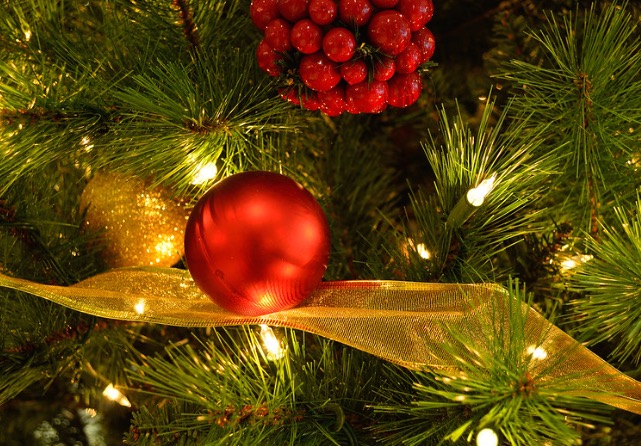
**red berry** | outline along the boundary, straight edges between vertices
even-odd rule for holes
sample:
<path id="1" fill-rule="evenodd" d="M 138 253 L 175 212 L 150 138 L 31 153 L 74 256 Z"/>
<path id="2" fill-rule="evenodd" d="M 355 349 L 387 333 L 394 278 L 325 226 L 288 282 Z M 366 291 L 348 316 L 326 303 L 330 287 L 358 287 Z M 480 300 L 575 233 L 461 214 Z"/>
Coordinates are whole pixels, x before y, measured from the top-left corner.
<path id="1" fill-rule="evenodd" d="M 334 0 L 309 0 L 308 13 L 311 19 L 317 24 L 322 26 L 332 23 L 336 18 L 338 14 L 338 7 Z"/>
<path id="2" fill-rule="evenodd" d="M 381 9 L 390 9 L 395 7 L 399 1 L 400 0 L 371 0 L 373 5 Z"/>
<path id="3" fill-rule="evenodd" d="M 278 0 L 278 10 L 280 15 L 292 23 L 294 23 L 306 17 L 307 15 L 307 0 Z"/>
<path id="4" fill-rule="evenodd" d="M 390 79 L 394 75 L 396 68 L 394 59 L 388 57 L 384 57 L 374 62 L 374 71 L 373 76 L 375 80 L 382 81 L 386 81 Z"/>
<path id="5" fill-rule="evenodd" d="M 383 10 L 374 15 L 371 20 L 368 27 L 367 34 L 370 43 L 385 53 L 389 55 L 395 56 L 404 50 L 410 42 L 411 38 L 411 32 L 409 23 L 402 14 L 394 10 Z"/>
<path id="6" fill-rule="evenodd" d="M 339 0 L 339 18 L 345 23 L 349 25 L 363 26 L 367 24 L 373 12 L 372 4 L 367 0 Z"/>
<path id="7" fill-rule="evenodd" d="M 356 40 L 353 33 L 345 28 L 337 27 L 329 30 L 323 38 L 322 45 L 323 50 L 329 59 L 338 62 L 346 62 L 352 58 L 356 49 Z"/>
<path id="8" fill-rule="evenodd" d="M 288 87 L 279 90 L 281 97 L 294 105 L 301 106 L 306 109 L 313 111 L 318 110 L 321 105 L 316 92 L 306 89 L 301 92 L 298 88 Z"/>
<path id="9" fill-rule="evenodd" d="M 278 61 L 282 59 L 282 55 L 277 52 L 263 39 L 258 45 L 256 54 L 259 67 L 271 76 L 277 76 L 281 73 L 282 69 L 278 62 Z"/>
<path id="10" fill-rule="evenodd" d="M 269 22 L 264 31 L 264 39 L 275 51 L 284 52 L 290 50 L 292 46 L 290 39 L 291 24 L 280 17 Z"/>
<path id="11" fill-rule="evenodd" d="M 327 91 L 318 93 L 318 97 L 320 102 L 320 111 L 329 116 L 337 116 L 341 114 L 345 111 L 346 104 L 345 99 L 345 90 L 342 84 L 340 84 Z"/>
<path id="12" fill-rule="evenodd" d="M 297 50 L 304 54 L 311 54 L 320 50 L 321 48 L 323 36 L 323 32 L 319 25 L 318 25 L 309 19 L 304 19 L 295 23 L 291 31 L 291 42 Z"/>
<path id="13" fill-rule="evenodd" d="M 341 79 L 336 63 L 327 58 L 321 51 L 313 54 L 304 56 L 301 60 L 299 66 L 299 74 L 301 79 L 306 86 L 316 91 L 326 91 L 336 86 Z"/>
<path id="14" fill-rule="evenodd" d="M 348 84 L 352 85 L 361 82 L 365 80 L 367 75 L 367 66 L 365 62 L 361 59 L 356 59 L 356 60 L 343 64 L 340 68 L 340 72 L 342 77 Z"/>
<path id="15" fill-rule="evenodd" d="M 365 81 L 354 85 L 347 85 L 345 94 L 348 106 L 348 110 L 354 110 L 361 113 L 380 113 L 386 108 L 388 93 L 387 83 L 374 80 L 370 82 Z"/>
<path id="16" fill-rule="evenodd" d="M 250 15 L 253 22 L 257 28 L 263 31 L 268 23 L 279 16 L 278 7 L 278 0 L 252 0 L 250 7 Z"/>
<path id="17" fill-rule="evenodd" d="M 414 72 L 418 67 L 420 65 L 421 53 L 417 45 L 411 42 L 404 51 L 397 55 L 395 61 L 396 73 L 400 73 L 404 74 Z"/>
<path id="18" fill-rule="evenodd" d="M 389 104 L 395 107 L 406 107 L 416 102 L 421 94 L 422 84 L 420 75 L 416 72 L 405 74 L 396 74 L 393 78 L 388 81 L 388 96 L 387 100 Z"/>
<path id="19" fill-rule="evenodd" d="M 432 18 L 434 10 L 432 0 L 400 0 L 396 9 L 407 19 L 410 24 L 411 31 L 417 31 L 426 25 Z"/>
<path id="20" fill-rule="evenodd" d="M 433 55 L 435 50 L 435 40 L 434 36 L 431 31 L 427 28 L 424 27 L 419 30 L 413 33 L 411 40 L 419 48 L 421 55 L 420 64 L 424 63 L 430 59 Z"/>

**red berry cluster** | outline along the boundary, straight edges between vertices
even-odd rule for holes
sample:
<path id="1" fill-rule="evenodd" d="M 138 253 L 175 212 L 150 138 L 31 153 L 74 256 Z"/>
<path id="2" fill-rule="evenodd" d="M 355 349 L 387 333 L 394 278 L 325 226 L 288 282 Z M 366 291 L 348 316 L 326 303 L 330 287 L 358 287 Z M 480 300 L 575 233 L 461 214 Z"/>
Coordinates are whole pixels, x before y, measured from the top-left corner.
<path id="1" fill-rule="evenodd" d="M 280 91 L 282 98 L 310 110 L 318 110 L 330 116 L 336 116 L 346 111 L 350 113 L 380 113 L 389 105 L 396 107 L 406 107 L 417 101 L 423 85 L 416 69 L 432 57 L 435 46 L 434 36 L 425 26 L 433 16 L 433 0 L 252 0 L 250 14 L 254 24 L 265 34 L 257 49 L 257 59 L 260 68 L 272 76 L 284 76 L 286 85 Z"/>

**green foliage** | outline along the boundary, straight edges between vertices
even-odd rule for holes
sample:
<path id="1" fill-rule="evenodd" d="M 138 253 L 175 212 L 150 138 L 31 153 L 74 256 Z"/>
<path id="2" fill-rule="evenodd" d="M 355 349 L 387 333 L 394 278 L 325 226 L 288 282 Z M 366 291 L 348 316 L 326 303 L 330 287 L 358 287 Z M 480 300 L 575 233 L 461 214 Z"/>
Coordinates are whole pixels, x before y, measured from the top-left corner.
<path id="1" fill-rule="evenodd" d="M 633 168 L 638 138 L 638 127 L 641 122 L 641 113 L 636 100 L 641 93 L 641 80 L 638 76 L 641 66 L 641 43 L 638 32 L 630 14 L 620 5 L 615 2 L 601 7 L 593 5 L 588 11 L 565 16 L 559 20 L 551 15 L 547 15 L 548 27 L 530 33 L 542 49 L 540 62 L 511 61 L 500 76 L 520 87 L 521 93 L 515 97 L 514 107 L 528 115 L 527 127 L 534 129 L 546 128 L 538 151 L 542 154 L 553 154 L 558 163 L 558 171 L 563 173 L 552 183 L 562 195 L 578 199 L 582 207 L 558 200 L 556 206 L 569 208 L 574 220 L 582 221 L 583 227 L 594 233 L 596 219 L 599 213 L 608 214 L 608 204 L 614 199 L 631 201 L 632 193 L 640 178 Z M 529 139 L 529 131 L 522 134 Z"/>
<path id="2" fill-rule="evenodd" d="M 217 163 L 221 176 L 257 165 L 267 133 L 295 130 L 297 120 L 286 103 L 276 96 L 273 82 L 258 71 L 251 42 L 257 34 L 245 30 L 253 25 L 240 9 L 245 4 L 232 0 L 227 2 L 201 1 L 194 10 L 185 12 L 167 2 L 151 1 L 136 3 L 127 1 L 54 3 L 32 0 L 20 6 L 2 5 L 6 20 L 0 23 L 18 43 L 0 57 L 0 106 L 3 110 L 0 138 L 5 158 L 0 168 L 0 176 L 6 179 L 0 187 L 0 192 L 6 193 L 20 177 L 37 175 L 57 162 L 90 164 L 93 169 L 107 168 L 122 170 L 168 185 L 180 196 L 190 190 L 197 163 Z M 91 17 L 84 22 L 76 17 Z"/>
<path id="3" fill-rule="evenodd" d="M 506 121 L 506 113 L 501 113 L 493 126 L 494 101 L 488 99 L 477 129 L 472 129 L 459 114 L 451 124 L 444 111 L 440 114 L 442 146 L 433 139 L 424 144 L 425 155 L 434 173 L 433 189 L 426 191 L 420 190 L 411 195 L 411 205 L 417 228 L 401 236 L 413 240 L 402 258 L 397 256 L 395 265 L 403 265 L 411 280 L 472 281 L 498 281 L 503 273 L 496 257 L 524 235 L 539 230 L 532 202 L 541 190 L 535 186 L 550 174 L 552 163 L 549 157 L 534 157 L 539 139 L 534 138 L 528 142 L 520 141 L 517 136 L 523 131 L 523 121 L 516 121 L 510 126 Z M 462 217 L 461 227 L 453 227 L 448 220 L 460 200 L 464 200 L 468 190 L 493 177 L 494 186 L 483 204 Z M 420 243 L 429 253 L 429 259 L 419 259 L 416 248 Z"/>
<path id="4" fill-rule="evenodd" d="M 641 361 L 641 201 L 637 201 L 635 212 L 630 212 L 623 207 L 616 208 L 617 224 L 604 226 L 601 239 L 587 238 L 587 247 L 594 258 L 579 265 L 571 278 L 570 283 L 573 289 L 582 293 L 572 303 L 580 322 L 578 332 L 582 334 L 583 339 L 592 345 L 606 341 L 614 342 L 614 347 L 610 352 L 610 358 L 622 362 L 631 359 L 637 366 Z"/>
<path id="5" fill-rule="evenodd" d="M 272 357 L 262 345 L 263 341 L 254 328 L 241 327 L 235 329 L 215 330 L 209 339 L 167 349 L 162 355 L 146 358 L 134 368 L 131 377 L 159 402 L 156 406 L 146 403 L 134 416 L 134 423 L 130 436 L 143 440 L 141 444 L 154 444 L 145 441 L 159 441 L 163 444 L 173 444 L 176 437 L 184 444 L 217 444 L 250 445 L 262 440 L 272 444 L 339 445 L 358 440 L 352 424 L 369 415 L 363 404 L 371 399 L 378 377 L 378 360 L 321 338 L 303 335 L 289 330 L 282 331 L 282 356 Z"/>
<path id="6" fill-rule="evenodd" d="M 507 443 L 515 446 L 541 444 L 551 441 L 560 445 L 574 445 L 579 437 L 576 426 L 589 426 L 588 420 L 605 422 L 605 406 L 571 395 L 578 385 L 572 383 L 572 377 L 554 377 L 549 375 L 558 365 L 553 361 L 546 364 L 543 355 L 537 355 L 537 349 L 545 343 L 546 333 L 542 333 L 534 345 L 530 345 L 526 339 L 527 311 L 525 290 L 516 282 L 512 282 L 508 291 L 509 295 L 504 307 L 492 304 L 487 312 L 464 328 L 449 329 L 454 342 L 444 347 L 454 360 L 452 370 L 428 370 L 411 376 L 400 372 L 398 380 L 412 381 L 414 393 L 387 389 L 383 392 L 389 402 L 373 408 L 382 413 L 405 415 L 376 427 L 389 435 L 394 444 L 418 445 L 427 443 L 442 444 L 449 441 L 466 445 L 476 433 L 485 428 L 491 428 Z"/>
<path id="7" fill-rule="evenodd" d="M 277 96 L 276 83 L 256 68 L 254 49 L 261 36 L 248 16 L 249 0 L 0 0 L 0 271 L 44 283 L 71 284 L 102 269 L 99 248 L 80 228 L 79 195 L 93 171 L 116 170 L 143 177 L 193 202 L 209 184 L 192 184 L 202 165 L 216 164 L 219 178 L 237 171 L 258 168 L 284 172 L 311 190 L 325 208 L 331 227 L 333 253 L 325 279 L 386 278 L 442 282 L 502 281 L 515 272 L 536 282 L 545 299 L 557 298 L 559 278 L 552 251 L 568 239 L 580 247 L 584 238 L 595 258 L 581 267 L 571 280 L 584 341 L 615 346 L 612 359 L 639 363 L 638 271 L 641 224 L 630 209 L 639 183 L 638 143 L 641 58 L 633 5 L 606 2 L 584 10 L 585 1 L 442 1 L 430 26 L 437 38 L 437 70 L 426 79 L 424 96 L 410 110 L 389 109 L 379 116 L 348 116 L 332 119 L 292 107 Z M 0 441 L 35 424 L 17 420 L 56 399 L 55 413 L 80 413 L 91 408 L 107 414 L 103 389 L 111 382 L 125 391 L 135 408 L 122 410 L 127 441 L 132 444 L 268 444 L 339 445 L 468 443 L 482 427 L 493 428 L 508 444 L 571 444 L 591 419 L 607 425 L 590 402 L 568 396 L 572 383 L 547 376 L 554 364 L 539 365 L 524 345 L 524 292 L 515 285 L 509 289 L 515 299 L 507 314 L 501 308 L 452 335 L 456 342 L 446 347 L 461 373 L 439 370 L 412 372 L 313 335 L 283 329 L 287 351 L 281 360 L 267 358 L 253 329 L 193 330 L 99 320 L 17 293 L 3 290 L 0 300 L 0 420 Z M 458 212 L 467 191 L 496 174 L 494 187 L 480 208 Z M 621 434 L 607 440 L 582 432 L 584 444 L 625 444 Z M 593 239 L 576 230 L 556 239 L 556 223 L 589 229 Z M 490 100 L 484 100 L 495 71 L 501 71 Z M 513 330 L 496 330 L 495 316 L 508 321 Z M 22 433 L 25 445 L 33 443 L 31 432 Z M 630 414 L 623 421 L 631 426 L 639 421 Z M 517 59 L 498 69 L 504 59 Z"/>

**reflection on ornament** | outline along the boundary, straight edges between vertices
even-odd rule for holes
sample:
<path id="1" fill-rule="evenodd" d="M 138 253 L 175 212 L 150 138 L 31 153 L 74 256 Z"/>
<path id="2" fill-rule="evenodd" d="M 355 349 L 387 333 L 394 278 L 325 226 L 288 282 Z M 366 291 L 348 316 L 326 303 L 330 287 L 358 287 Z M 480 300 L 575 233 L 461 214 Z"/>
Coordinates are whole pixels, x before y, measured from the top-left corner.
<path id="1" fill-rule="evenodd" d="M 81 197 L 81 210 L 86 209 L 83 229 L 101 234 L 104 262 L 111 268 L 134 266 L 172 266 L 182 258 L 184 241 L 184 226 L 189 213 L 181 204 L 173 200 L 160 188 L 149 189 L 143 181 L 112 173 L 96 173 L 86 186 Z"/>
<path id="2" fill-rule="evenodd" d="M 498 446 L 498 436 L 495 431 L 489 428 L 484 428 L 478 432 L 476 442 L 478 446 Z"/>
<path id="3" fill-rule="evenodd" d="M 189 219 L 185 233 L 185 257 L 190 272 L 196 284 L 220 306 L 235 313 L 252 316 L 279 311 L 296 306 L 313 292 L 320 282 L 326 269 L 330 251 L 329 228 L 321 207 L 309 191 L 288 177 L 272 172 L 255 171 L 233 175 L 214 185 L 197 203 Z"/>

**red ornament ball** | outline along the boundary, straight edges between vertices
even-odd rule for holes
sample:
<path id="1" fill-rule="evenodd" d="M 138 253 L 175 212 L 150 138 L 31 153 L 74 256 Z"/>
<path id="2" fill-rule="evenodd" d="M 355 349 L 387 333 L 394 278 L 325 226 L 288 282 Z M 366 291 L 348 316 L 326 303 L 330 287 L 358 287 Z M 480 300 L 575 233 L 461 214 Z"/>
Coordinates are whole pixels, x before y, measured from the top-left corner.
<path id="1" fill-rule="evenodd" d="M 233 175 L 217 183 L 198 201 L 189 218 L 185 233 L 185 253 L 187 265 L 196 284 L 218 305 L 237 314 L 255 316 L 292 308 L 308 297 L 321 281 L 328 263 L 330 247 L 329 228 L 323 211 L 310 192 L 288 177 L 273 172 L 253 171 Z"/>

